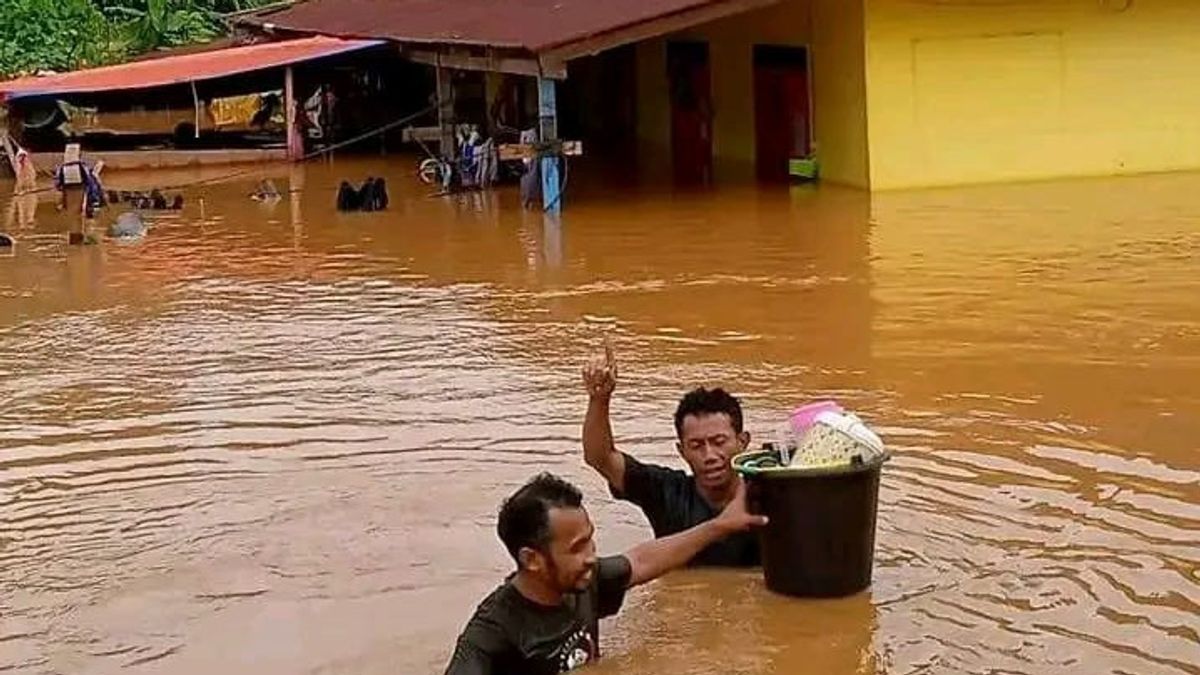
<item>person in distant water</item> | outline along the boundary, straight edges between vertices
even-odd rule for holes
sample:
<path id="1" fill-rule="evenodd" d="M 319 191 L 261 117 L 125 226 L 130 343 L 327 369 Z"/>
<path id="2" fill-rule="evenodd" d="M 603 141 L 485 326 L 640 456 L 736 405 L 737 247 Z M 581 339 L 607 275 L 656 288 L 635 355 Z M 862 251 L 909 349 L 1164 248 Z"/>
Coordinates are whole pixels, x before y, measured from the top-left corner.
<path id="1" fill-rule="evenodd" d="M 13 168 L 16 180 L 14 188 L 14 194 L 19 195 L 37 191 L 37 170 L 28 151 L 18 146 L 14 157 L 15 161 Z"/>
<path id="2" fill-rule="evenodd" d="M 576 487 L 548 473 L 533 478 L 504 501 L 499 516 L 497 531 L 518 569 L 482 601 L 462 632 L 446 671 L 446 675 L 548 675 L 566 672 L 595 661 L 599 656 L 598 620 L 618 612 L 628 588 L 650 581 L 683 565 L 700 550 L 730 534 L 765 524 L 765 518 L 747 513 L 743 487 L 718 516 L 694 528 L 669 537 L 644 542 L 622 555 L 597 558 L 593 526 Z"/>
<path id="3" fill-rule="evenodd" d="M 367 212 L 372 212 L 378 210 L 379 201 L 377 197 L 376 178 L 368 176 L 366 180 L 359 190 L 359 201 L 361 210 Z"/>
<path id="4" fill-rule="evenodd" d="M 337 211 L 356 211 L 360 209 L 361 204 L 358 190 L 352 187 L 348 181 L 342 181 L 339 187 L 336 199 Z"/>
<path id="5" fill-rule="evenodd" d="M 617 380 L 618 369 L 610 342 L 605 340 L 605 357 L 591 360 L 584 368 L 583 379 L 590 398 L 582 431 L 585 461 L 605 478 L 614 497 L 634 503 L 643 510 L 656 536 L 662 537 L 683 531 L 716 517 L 733 499 L 740 482 L 731 465 L 732 458 L 749 447 L 750 435 L 743 429 L 743 415 L 739 400 L 721 388 L 710 389 L 698 388 L 686 394 L 679 403 L 674 416 L 678 452 L 691 469 L 691 476 L 682 471 L 639 461 L 615 447 L 610 420 L 610 402 Z M 756 535 L 746 531 L 715 542 L 693 560 L 693 564 L 717 566 L 757 566 L 761 560 Z"/>
<path id="6" fill-rule="evenodd" d="M 251 195 L 251 200 L 273 204 L 281 201 L 281 195 L 273 181 L 270 178 L 261 180 L 255 190 Z"/>

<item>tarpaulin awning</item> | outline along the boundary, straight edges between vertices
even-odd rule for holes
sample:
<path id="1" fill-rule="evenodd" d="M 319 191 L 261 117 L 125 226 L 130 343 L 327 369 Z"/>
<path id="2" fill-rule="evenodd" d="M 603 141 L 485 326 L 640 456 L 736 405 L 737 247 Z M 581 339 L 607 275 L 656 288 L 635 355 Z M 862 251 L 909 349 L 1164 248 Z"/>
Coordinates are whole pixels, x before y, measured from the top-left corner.
<path id="1" fill-rule="evenodd" d="M 12 99 L 31 96 L 143 89 L 215 79 L 237 74 L 273 68 L 381 45 L 379 40 L 355 40 L 317 36 L 308 38 L 235 47 L 200 53 L 193 53 L 39 77 L 23 78 L 0 83 L 0 99 Z"/>

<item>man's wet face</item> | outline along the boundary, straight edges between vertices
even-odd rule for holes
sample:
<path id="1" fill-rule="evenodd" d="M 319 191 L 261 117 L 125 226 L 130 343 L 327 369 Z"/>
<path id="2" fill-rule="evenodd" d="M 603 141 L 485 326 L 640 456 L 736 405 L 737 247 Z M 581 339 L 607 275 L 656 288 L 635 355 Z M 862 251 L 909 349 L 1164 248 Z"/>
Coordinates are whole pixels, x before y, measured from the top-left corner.
<path id="1" fill-rule="evenodd" d="M 549 512 L 551 539 L 547 549 L 549 581 L 563 593 L 586 590 L 591 583 L 596 561 L 596 549 L 594 539 L 594 527 L 586 510 L 582 508 L 552 508 Z"/>
<path id="2" fill-rule="evenodd" d="M 729 415 L 721 412 L 695 415 L 688 415 L 682 420 L 679 448 L 681 454 L 690 467 L 699 485 L 707 490 L 720 491 L 727 489 L 734 482 L 734 472 L 731 465 L 732 458 L 746 448 L 745 434 L 736 433 Z"/>

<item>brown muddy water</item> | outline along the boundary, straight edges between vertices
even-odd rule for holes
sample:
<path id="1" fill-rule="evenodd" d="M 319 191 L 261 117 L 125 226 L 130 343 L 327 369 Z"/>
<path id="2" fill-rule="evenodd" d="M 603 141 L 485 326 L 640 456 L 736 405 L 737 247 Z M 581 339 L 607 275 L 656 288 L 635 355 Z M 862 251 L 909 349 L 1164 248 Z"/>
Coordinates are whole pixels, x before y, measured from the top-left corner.
<path id="1" fill-rule="evenodd" d="M 189 191 L 186 210 L 157 218 L 143 242 L 68 249 L 60 240 L 69 220 L 47 202 L 2 207 L 19 247 L 0 261 L 0 670 L 21 673 L 438 673 L 473 606 L 511 567 L 492 530 L 499 499 L 537 470 L 560 472 L 585 488 L 604 552 L 617 552 L 650 534 L 638 510 L 609 500 L 600 480 L 582 466 L 578 438 L 585 401 L 577 370 L 604 331 L 613 334 L 623 366 L 615 408 L 619 444 L 638 456 L 675 465 L 670 416 L 679 393 L 698 383 L 723 384 L 744 395 L 751 430 L 764 440 L 791 405 L 836 396 L 874 424 L 896 453 L 883 481 L 874 586 L 860 597 L 802 602 L 770 595 L 756 571 L 683 571 L 632 593 L 621 615 L 604 623 L 602 674 L 929 673 L 1198 673 L 1200 653 L 1200 175 L 1184 175 L 868 195 L 839 189 L 727 187 L 706 195 L 577 181 L 560 227 L 518 209 L 515 193 L 433 200 L 417 187 L 406 162 L 317 164 L 275 176 L 302 190 L 271 207 L 246 200 L 250 179 Z M 338 179 L 387 175 L 394 204 L 386 214 L 339 215 L 331 208 Z M 111 187 L 142 187 L 192 176 L 114 174 Z"/>

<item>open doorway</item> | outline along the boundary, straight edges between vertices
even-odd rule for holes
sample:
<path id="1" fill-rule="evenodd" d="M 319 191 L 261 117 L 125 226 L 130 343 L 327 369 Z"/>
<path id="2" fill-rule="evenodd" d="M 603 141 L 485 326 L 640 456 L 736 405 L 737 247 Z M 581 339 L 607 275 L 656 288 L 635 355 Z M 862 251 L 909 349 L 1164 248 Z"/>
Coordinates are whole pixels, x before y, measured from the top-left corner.
<path id="1" fill-rule="evenodd" d="M 789 160 L 807 157 L 811 150 L 811 124 L 808 51 L 803 47 L 755 45 L 753 55 L 756 143 L 756 168 L 759 179 L 765 181 L 787 181 L 789 174 Z"/>
<path id="2" fill-rule="evenodd" d="M 595 55 L 573 60 L 568 65 L 568 78 L 560 83 L 558 93 L 559 133 L 561 138 L 582 140 L 589 162 L 597 159 L 627 165 L 630 157 L 637 153 L 637 61 L 636 48 L 632 45 L 624 45 Z"/>

